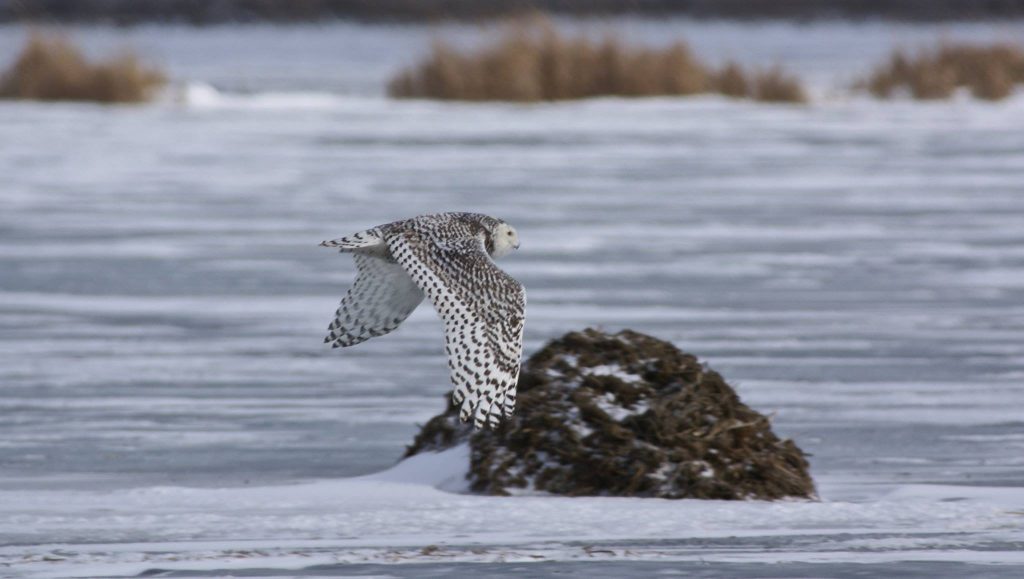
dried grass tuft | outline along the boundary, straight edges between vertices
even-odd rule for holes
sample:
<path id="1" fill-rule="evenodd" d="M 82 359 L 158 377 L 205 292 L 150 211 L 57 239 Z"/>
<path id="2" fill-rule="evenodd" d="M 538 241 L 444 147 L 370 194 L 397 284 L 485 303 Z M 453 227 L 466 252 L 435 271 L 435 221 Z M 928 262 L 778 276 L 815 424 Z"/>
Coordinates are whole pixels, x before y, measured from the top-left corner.
<path id="1" fill-rule="evenodd" d="M 945 43 L 935 48 L 910 55 L 901 50 L 894 51 L 887 62 L 877 68 L 861 85 L 878 98 L 890 98 L 903 92 L 916 99 L 924 100 L 949 98 L 958 87 L 966 87 L 976 99 L 999 100 L 1011 95 L 1015 84 L 1024 82 L 1024 49 L 1015 45 L 1002 43 L 986 46 Z"/>
<path id="2" fill-rule="evenodd" d="M 29 37 L 22 51 L 10 68 L 0 78 L 0 98 L 54 101 L 89 101 L 105 103 L 141 102 L 150 99 L 155 91 L 166 82 L 165 76 L 157 69 L 144 65 L 135 54 L 126 51 L 104 61 L 94 63 L 87 60 L 79 50 L 65 38 L 33 32 Z"/>
<path id="3" fill-rule="evenodd" d="M 787 73 L 778 66 L 758 73 L 754 77 L 754 98 L 759 101 L 772 102 L 795 102 L 800 103 L 808 101 L 806 92 L 797 78 Z"/>
<path id="4" fill-rule="evenodd" d="M 738 64 L 733 62 L 729 62 L 714 76 L 715 90 L 724 95 L 739 98 L 744 98 L 752 92 L 752 88 L 748 76 Z"/>
<path id="5" fill-rule="evenodd" d="M 435 42 L 429 56 L 417 65 L 398 74 L 389 85 L 389 95 L 398 98 L 426 98 L 446 100 L 536 102 L 608 96 L 673 96 L 715 92 L 735 97 L 782 102 L 805 102 L 806 96 L 798 80 L 777 68 L 752 75 L 733 63 L 718 72 L 700 61 L 683 41 L 661 49 L 640 48 L 628 45 L 611 34 L 598 41 L 585 37 L 566 37 L 549 20 L 542 17 L 530 17 L 509 21 L 497 41 L 472 53 L 461 52 L 442 41 Z"/>

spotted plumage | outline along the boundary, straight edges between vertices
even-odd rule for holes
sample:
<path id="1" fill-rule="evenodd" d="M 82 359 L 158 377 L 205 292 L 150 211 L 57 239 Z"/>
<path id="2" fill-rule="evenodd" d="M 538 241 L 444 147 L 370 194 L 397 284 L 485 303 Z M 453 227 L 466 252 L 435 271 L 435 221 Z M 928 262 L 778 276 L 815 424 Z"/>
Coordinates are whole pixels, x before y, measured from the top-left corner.
<path id="1" fill-rule="evenodd" d="M 325 342 L 343 348 L 393 331 L 427 296 L 444 322 L 446 343 L 454 403 L 460 407 L 460 417 L 464 422 L 472 418 L 475 426 L 497 426 L 502 415 L 510 417 L 514 409 L 522 346 L 525 300 L 525 291 L 519 283 L 495 265 L 492 258 L 500 257 L 519 247 L 517 232 L 508 223 L 482 214 L 462 213 L 441 213 L 395 222 L 320 244 L 353 254 L 359 271 L 357 279 L 343 299 L 330 326 Z"/>

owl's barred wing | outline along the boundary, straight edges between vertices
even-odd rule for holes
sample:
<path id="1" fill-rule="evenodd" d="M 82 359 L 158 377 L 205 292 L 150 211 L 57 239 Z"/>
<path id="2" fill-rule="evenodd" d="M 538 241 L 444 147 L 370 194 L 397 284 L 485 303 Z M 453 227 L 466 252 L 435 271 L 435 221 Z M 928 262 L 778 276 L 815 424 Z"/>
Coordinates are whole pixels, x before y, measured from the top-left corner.
<path id="1" fill-rule="evenodd" d="M 392 331 L 400 325 L 423 300 L 424 294 L 409 276 L 401 265 L 362 253 L 354 253 L 354 258 L 359 272 L 354 284 L 342 300 L 324 342 L 332 344 L 334 348 L 351 346 Z"/>
<path id="2" fill-rule="evenodd" d="M 325 247 L 337 248 L 342 252 L 354 252 L 360 250 L 367 251 L 383 245 L 384 241 L 380 231 L 375 228 L 351 235 L 321 242 L 320 246 Z"/>
<path id="3" fill-rule="evenodd" d="M 460 406 L 460 420 L 467 421 L 471 416 L 477 429 L 486 424 L 496 428 L 502 414 L 509 418 L 514 410 L 521 355 L 525 302 L 525 291 L 519 283 L 494 264 L 479 238 L 471 237 L 443 240 L 425 239 L 419 232 L 405 231 L 388 237 L 388 244 L 393 256 L 406 270 L 414 282 L 425 292 L 444 321 L 451 379 L 454 386 L 453 401 Z"/>

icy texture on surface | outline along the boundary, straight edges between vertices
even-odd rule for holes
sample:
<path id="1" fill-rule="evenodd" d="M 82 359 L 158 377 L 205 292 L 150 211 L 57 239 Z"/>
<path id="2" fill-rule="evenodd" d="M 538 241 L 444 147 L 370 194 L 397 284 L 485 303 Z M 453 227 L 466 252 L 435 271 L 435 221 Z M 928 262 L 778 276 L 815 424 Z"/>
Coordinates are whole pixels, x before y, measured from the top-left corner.
<path id="1" fill-rule="evenodd" d="M 257 94 L 206 92 L 207 102 L 119 108 L 0 102 L 0 553 L 9 573 L 92 576 L 170 567 L 296 569 L 342 561 L 442 561 L 555 560 L 582 566 L 614 557 L 675 570 L 678 561 L 780 562 L 778 569 L 821 575 L 852 574 L 844 564 L 883 565 L 874 576 L 959 561 L 948 574 L 969 576 L 963 565 L 982 565 L 988 575 L 1020 576 L 1024 496 L 1024 102 L 1018 97 L 999 104 L 828 102 L 800 109 L 710 99 L 586 102 L 538 107 L 442 105 L 345 97 L 259 72 L 301 70 L 303 66 L 256 69 L 227 57 L 238 38 L 225 29 L 158 34 L 144 27 L 133 32 L 168 46 L 167 60 L 190 81 L 261 88 Z M 809 451 L 823 503 L 718 503 L 463 496 L 422 484 L 346 478 L 390 468 L 420 424 L 442 409 L 448 386 L 439 321 L 424 307 L 393 335 L 338 354 L 321 347 L 323 331 L 354 271 L 349 260 L 315 246 L 319 241 L 413 214 L 448 209 L 488 212 L 516 224 L 524 247 L 502 265 L 528 288 L 527 352 L 568 329 L 597 324 L 611 331 L 628 327 L 668 339 L 728 376 L 746 403 L 773 416 L 774 428 Z M 338 67 L 338 80 L 388 76 L 369 59 L 364 69 Z M 890 38 L 857 31 L 857 48 Z M 116 46 L 108 28 L 82 34 Z M 730 31 L 756 44 L 766 40 L 741 27 Z M 804 38 L 789 28 L 775 42 Z M 811 26 L 810 39 L 832 34 Z"/>

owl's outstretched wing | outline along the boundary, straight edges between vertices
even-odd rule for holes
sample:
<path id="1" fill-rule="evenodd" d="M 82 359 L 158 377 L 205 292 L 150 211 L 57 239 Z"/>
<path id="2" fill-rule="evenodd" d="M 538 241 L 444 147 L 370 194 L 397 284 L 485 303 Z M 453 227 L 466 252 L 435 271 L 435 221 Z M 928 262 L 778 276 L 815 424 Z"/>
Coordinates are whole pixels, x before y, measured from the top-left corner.
<path id="1" fill-rule="evenodd" d="M 424 294 L 400 265 L 382 258 L 362 253 L 353 253 L 358 270 L 358 275 L 354 283 L 342 300 L 324 341 L 335 347 L 347 347 L 390 332 L 399 326 L 423 300 Z"/>
<path id="2" fill-rule="evenodd" d="M 412 280 L 426 294 L 445 323 L 446 343 L 455 405 L 460 405 L 460 420 L 467 421 L 471 416 L 477 429 L 486 424 L 496 428 L 502 414 L 509 418 L 514 410 L 522 347 L 525 301 L 525 292 L 523 286 L 495 265 L 478 236 L 444 240 L 427 238 L 421 232 L 403 231 L 388 237 L 388 245 L 394 258 L 405 268 Z"/>

